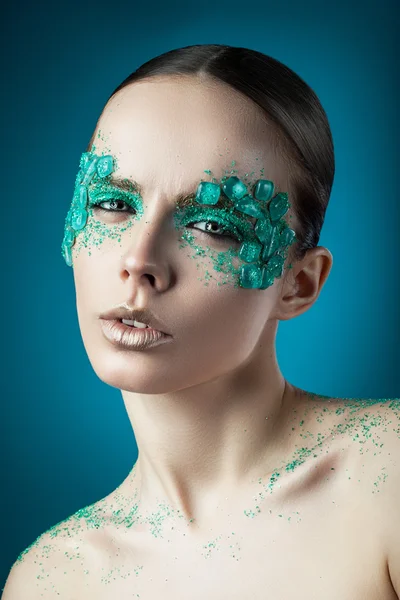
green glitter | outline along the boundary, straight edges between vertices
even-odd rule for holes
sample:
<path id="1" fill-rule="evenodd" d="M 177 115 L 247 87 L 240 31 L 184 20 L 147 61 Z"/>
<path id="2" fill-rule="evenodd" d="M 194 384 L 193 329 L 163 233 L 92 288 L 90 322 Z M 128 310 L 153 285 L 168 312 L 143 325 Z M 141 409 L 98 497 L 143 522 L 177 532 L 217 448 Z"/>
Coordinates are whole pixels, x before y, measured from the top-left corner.
<path id="1" fill-rule="evenodd" d="M 267 264 L 262 262 L 254 263 L 258 258 L 261 248 L 254 225 L 254 218 L 246 214 L 247 208 L 237 206 L 219 191 L 219 187 L 233 177 L 236 170 L 232 169 L 218 182 L 214 176 L 211 182 L 200 182 L 197 193 L 202 185 L 210 196 L 221 196 L 217 203 L 223 210 L 215 210 L 215 206 L 207 209 L 203 206 L 192 206 L 183 211 L 178 211 L 175 217 L 175 224 L 177 229 L 198 221 L 215 222 L 223 227 L 224 233 L 213 235 L 215 241 L 225 243 L 230 239 L 233 243 L 229 250 L 218 253 L 212 248 L 193 245 L 193 238 L 187 237 L 185 241 L 195 249 L 195 256 L 211 259 L 215 271 L 227 275 L 226 279 L 217 278 L 217 286 L 232 282 L 236 286 L 265 289 L 273 283 L 274 277 L 280 277 L 286 256 L 283 245 L 293 242 L 291 236 L 286 236 L 285 242 L 281 239 L 282 248 L 279 248 L 278 235 L 295 232 L 290 230 L 283 219 L 277 220 L 288 208 L 287 193 L 278 193 L 271 201 L 275 214 L 272 232 L 275 237 L 268 242 L 268 252 L 263 252 L 263 261 L 268 261 L 267 271 L 263 272 L 261 280 L 261 268 Z M 72 266 L 72 252 L 76 253 L 81 248 L 98 247 L 107 239 L 121 241 L 121 233 L 132 227 L 134 220 L 138 220 L 144 213 L 141 198 L 133 186 L 129 189 L 129 179 L 124 180 L 126 191 L 112 185 L 111 175 L 117 166 L 116 159 L 109 155 L 96 155 L 94 144 L 92 150 L 82 154 L 80 161 L 80 169 L 76 177 L 74 195 L 65 222 L 62 254 L 68 265 Z M 94 207 L 104 202 L 117 202 L 121 201 L 134 208 L 134 218 L 121 225 L 120 223 L 109 226 L 94 217 Z M 263 224 L 269 222 L 268 212 L 265 206 L 248 195 L 244 206 L 252 206 L 250 213 L 263 218 Z M 262 185 L 273 182 L 258 180 L 258 189 L 263 190 Z M 240 258 L 252 263 L 246 265 L 240 264 Z M 206 286 L 212 277 L 208 271 L 206 277 Z M 116 212 L 128 212 L 111 209 L 109 212 L 114 216 Z M 245 190 L 246 182 L 236 179 Z M 249 269 L 253 272 L 258 282 L 253 281 Z M 211 170 L 207 169 L 203 172 L 211 176 Z M 245 178 L 253 176 L 253 172 L 245 174 Z M 287 204 L 281 206 L 280 196 Z M 242 248 L 234 247 L 241 242 Z"/>
<path id="2" fill-rule="evenodd" d="M 379 449 L 379 455 L 384 445 L 378 436 L 388 431 L 388 425 L 392 425 L 391 429 L 400 439 L 400 399 L 339 399 L 340 407 L 336 407 L 338 400 L 330 397 L 303 392 L 310 396 L 310 405 L 306 408 L 305 417 L 312 408 L 316 414 L 316 422 L 323 422 L 322 416 L 326 417 L 332 414 L 343 416 L 345 420 L 335 423 L 325 434 L 318 432 L 316 442 L 307 447 L 296 448 L 288 462 L 275 470 L 266 484 L 260 477 L 258 481 L 264 490 L 258 493 L 257 507 L 260 508 L 260 501 L 266 498 L 264 492 L 272 493 L 277 483 L 281 473 L 291 473 L 311 458 L 315 459 L 323 455 L 326 451 L 326 440 L 341 436 L 343 440 L 350 439 L 359 445 L 360 454 L 369 451 L 371 444 Z M 375 488 L 386 481 L 387 473 L 379 475 L 374 484 Z M 258 515 L 252 510 L 245 510 L 244 514 L 253 518 Z M 332 411 L 328 410 L 324 404 L 332 404 Z M 392 414 L 396 419 L 395 423 L 389 418 Z M 305 419 L 301 419 L 300 425 L 304 425 Z M 377 409 L 366 412 L 366 408 Z M 353 479 L 348 475 L 348 480 Z M 376 488 L 371 493 L 376 493 Z M 331 470 L 336 471 L 332 466 Z"/>

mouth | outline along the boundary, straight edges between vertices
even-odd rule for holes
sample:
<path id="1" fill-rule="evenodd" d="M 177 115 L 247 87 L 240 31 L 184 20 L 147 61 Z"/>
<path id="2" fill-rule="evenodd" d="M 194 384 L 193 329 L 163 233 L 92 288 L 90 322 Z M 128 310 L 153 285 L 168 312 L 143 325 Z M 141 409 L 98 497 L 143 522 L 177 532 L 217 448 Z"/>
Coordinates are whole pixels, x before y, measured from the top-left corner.
<path id="1" fill-rule="evenodd" d="M 142 350 L 172 340 L 172 336 L 147 326 L 139 327 L 132 325 L 125 323 L 125 319 L 100 319 L 102 329 L 105 337 L 111 342 L 117 346 L 134 350 Z"/>
<path id="2" fill-rule="evenodd" d="M 135 326 L 135 321 L 126 319 L 118 319 L 118 321 L 132 327 L 141 329 L 150 328 L 149 326 L 144 324 L 136 325 Z"/>
<path id="3" fill-rule="evenodd" d="M 125 319 L 116 319 L 112 320 L 112 319 L 109 321 L 117 322 L 122 324 L 130 328 L 140 330 L 149 330 L 156 333 L 161 333 L 165 335 L 168 335 L 163 332 L 155 329 L 143 323 L 140 323 L 136 321 Z"/>

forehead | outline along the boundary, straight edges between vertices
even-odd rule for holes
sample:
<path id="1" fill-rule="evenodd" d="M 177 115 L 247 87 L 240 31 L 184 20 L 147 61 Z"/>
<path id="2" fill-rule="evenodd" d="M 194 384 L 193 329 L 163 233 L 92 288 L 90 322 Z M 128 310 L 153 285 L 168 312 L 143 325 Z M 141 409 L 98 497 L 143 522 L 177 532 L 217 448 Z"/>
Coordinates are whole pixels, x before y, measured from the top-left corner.
<path id="1" fill-rule="evenodd" d="M 263 116 L 261 109 L 245 96 L 233 90 L 225 84 L 210 82 L 205 83 L 194 78 L 175 80 L 160 78 L 135 83 L 120 90 L 107 104 L 97 124 L 94 140 L 95 152 L 99 154 L 112 154 L 117 160 L 116 174 L 123 178 L 134 179 L 148 191 L 161 190 L 166 194 L 184 193 L 203 179 L 209 179 L 203 171 L 211 171 L 211 176 L 220 179 L 234 168 L 238 177 L 243 179 L 247 173 L 252 181 L 262 178 L 271 180 L 282 190 L 287 189 L 288 183 L 283 162 L 275 145 L 275 133 Z"/>

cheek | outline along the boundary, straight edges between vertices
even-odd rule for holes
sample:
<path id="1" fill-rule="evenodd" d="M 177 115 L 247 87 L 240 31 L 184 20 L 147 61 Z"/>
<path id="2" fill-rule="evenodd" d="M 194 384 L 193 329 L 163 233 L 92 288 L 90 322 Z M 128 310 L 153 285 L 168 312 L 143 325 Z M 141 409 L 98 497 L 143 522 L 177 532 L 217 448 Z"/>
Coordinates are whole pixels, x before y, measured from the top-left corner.
<path id="1" fill-rule="evenodd" d="M 106 310 L 117 298 L 118 288 L 111 283 L 116 280 L 115 274 L 116 270 L 116 262 L 115 253 L 103 252 L 98 248 L 94 250 L 89 248 L 83 247 L 73 255 L 73 269 L 77 308 L 81 313 L 82 319 L 92 319 L 96 317 L 96 311 Z M 110 275 L 114 272 L 114 276 Z"/>
<path id="2" fill-rule="evenodd" d="M 179 250 L 184 253 L 185 261 L 180 260 L 184 270 L 188 273 L 196 273 L 196 285 L 216 288 L 221 290 L 226 287 L 231 288 L 239 288 L 239 275 L 242 262 L 238 257 L 238 251 L 239 245 L 220 242 L 215 242 L 210 238 L 196 234 L 195 229 L 185 229 L 179 237 Z"/>
<path id="3" fill-rule="evenodd" d="M 103 259 L 111 253 L 113 254 L 122 248 L 123 238 L 125 232 L 133 227 L 134 223 L 134 219 L 126 219 L 122 221 L 114 223 L 106 223 L 98 219 L 94 214 L 92 209 L 89 209 L 87 222 L 84 228 L 78 232 L 72 250 L 72 255 L 74 263 L 78 260 L 81 254 L 90 258 L 95 258 L 102 255 Z"/>
<path id="4" fill-rule="evenodd" d="M 178 323 L 180 335 L 179 341 L 184 351 L 182 355 L 185 369 L 193 369 L 193 366 L 206 369 L 208 373 L 215 369 L 217 374 L 236 367 L 243 363 L 253 351 L 259 341 L 272 306 L 271 292 L 256 290 L 232 290 L 226 286 L 222 290 L 210 288 L 202 291 L 197 289 L 179 298 L 185 298 L 184 304 L 181 299 L 177 299 L 175 306 L 180 315 Z"/>

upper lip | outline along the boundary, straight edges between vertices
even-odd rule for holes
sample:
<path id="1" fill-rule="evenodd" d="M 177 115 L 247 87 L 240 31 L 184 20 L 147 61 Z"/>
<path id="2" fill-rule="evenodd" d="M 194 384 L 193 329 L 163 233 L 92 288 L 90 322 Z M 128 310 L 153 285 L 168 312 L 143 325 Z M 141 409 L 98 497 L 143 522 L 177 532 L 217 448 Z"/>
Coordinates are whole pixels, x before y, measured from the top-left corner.
<path id="1" fill-rule="evenodd" d="M 162 323 L 155 318 L 149 309 L 145 308 L 139 309 L 128 309 L 123 307 L 119 307 L 103 313 L 98 318 L 109 320 L 134 320 L 147 325 L 151 328 L 159 331 L 168 335 L 170 335 L 165 329 Z"/>

